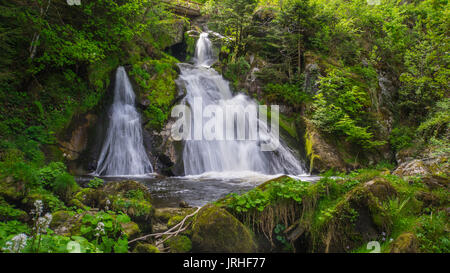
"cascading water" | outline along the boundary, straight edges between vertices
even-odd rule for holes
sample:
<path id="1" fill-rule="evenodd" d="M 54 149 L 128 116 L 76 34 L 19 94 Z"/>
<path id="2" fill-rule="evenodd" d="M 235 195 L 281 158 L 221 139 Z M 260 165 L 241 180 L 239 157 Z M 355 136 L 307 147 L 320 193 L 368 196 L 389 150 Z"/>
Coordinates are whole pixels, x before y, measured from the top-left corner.
<path id="1" fill-rule="evenodd" d="M 109 176 L 132 175 L 142 175 L 153 172 L 152 166 L 146 154 L 143 144 L 142 130 L 141 125 L 140 116 L 135 107 L 135 95 L 125 70 L 121 65 L 116 72 L 113 104 L 109 110 L 109 115 L 110 119 L 105 140 L 100 154 L 95 175 Z"/>
<path id="2" fill-rule="evenodd" d="M 247 171 L 268 174 L 288 174 L 299 175 L 305 173 L 304 169 L 288 147 L 281 145 L 273 152 L 263 152 L 257 141 L 247 140 L 185 140 L 183 154 L 183 159 L 185 175 L 195 175 L 210 172 L 243 172 Z M 215 60 L 211 42 L 208 38 L 208 33 L 202 33 L 196 45 L 194 65 L 186 64 L 179 64 L 181 72 L 180 80 L 184 82 L 187 92 L 183 102 L 191 106 L 196 103 L 193 101 L 201 97 L 203 109 L 208 105 L 239 105 L 244 107 L 257 104 L 243 93 L 233 96 L 227 82 L 213 69 L 209 67 Z M 272 139 L 277 137 L 267 130 L 267 124 L 259 119 L 259 127 L 260 139 Z M 239 129 L 233 125 L 226 124 L 224 130 L 231 130 L 235 132 Z M 202 117 L 201 121 L 204 125 L 209 119 Z M 247 126 L 258 126 L 250 121 Z M 192 119 L 193 128 L 198 120 Z"/>

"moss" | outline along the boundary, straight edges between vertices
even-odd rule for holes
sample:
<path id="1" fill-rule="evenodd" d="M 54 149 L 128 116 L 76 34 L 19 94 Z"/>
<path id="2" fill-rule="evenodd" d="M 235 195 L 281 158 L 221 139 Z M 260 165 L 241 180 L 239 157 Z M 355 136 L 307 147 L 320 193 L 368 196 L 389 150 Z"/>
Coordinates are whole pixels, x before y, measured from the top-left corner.
<path id="1" fill-rule="evenodd" d="M 57 211 L 52 214 L 52 221 L 50 225 L 50 226 L 53 230 L 54 228 L 63 224 L 71 217 L 74 215 L 74 212 L 64 210 L 62 211 Z"/>
<path id="2" fill-rule="evenodd" d="M 96 91 L 100 93 L 104 93 L 106 89 L 110 84 L 110 76 L 111 72 L 115 70 L 119 65 L 119 59 L 115 56 L 110 56 L 101 61 L 93 63 L 94 64 L 89 65 L 88 72 L 88 76 L 89 84 L 94 87 Z"/>
<path id="3" fill-rule="evenodd" d="M 138 243 L 134 249 L 133 252 L 136 253 L 160 253 L 159 249 L 155 246 L 151 244 L 143 243 Z"/>
<path id="4" fill-rule="evenodd" d="M 211 205 L 207 205 L 198 213 L 193 225 L 192 240 L 193 250 L 196 252 L 256 252 L 256 245 L 251 231 L 232 215 L 224 209 Z"/>
<path id="5" fill-rule="evenodd" d="M 127 223 L 120 223 L 122 229 L 124 233 L 130 241 L 131 240 L 137 238 L 140 233 L 140 229 L 138 225 L 134 222 L 129 222 Z"/>
<path id="6" fill-rule="evenodd" d="M 184 35 L 184 38 L 186 45 L 187 48 L 186 49 L 187 56 L 186 57 L 186 61 L 189 61 L 194 55 L 195 54 L 196 38 L 189 35 L 190 34 L 186 32 Z"/>
<path id="7" fill-rule="evenodd" d="M 181 236 L 177 236 L 169 239 L 168 242 L 168 244 L 170 248 L 170 252 L 175 253 L 184 253 L 189 252 L 192 248 L 192 243 L 190 239 L 186 236 L 182 235 Z"/>
<path id="8" fill-rule="evenodd" d="M 314 160 L 316 159 L 320 159 L 320 156 L 315 154 L 313 148 L 313 139 L 311 135 L 307 133 L 305 135 L 305 145 L 307 157 L 309 158 L 310 164 L 309 168 L 310 172 L 313 170 L 314 166 Z"/>
<path id="9" fill-rule="evenodd" d="M 174 215 L 176 216 L 172 216 L 169 220 L 167 224 L 168 228 L 170 228 L 174 226 L 180 222 L 185 218 L 183 215 Z"/>
<path id="10" fill-rule="evenodd" d="M 402 234 L 396 239 L 391 243 L 389 252 L 392 253 L 416 253 L 420 252 L 419 249 L 419 245 L 417 237 L 412 233 L 408 232 Z"/>
<path id="11" fill-rule="evenodd" d="M 177 88 L 175 80 L 178 76 L 176 64 L 179 61 L 169 56 L 165 56 L 164 58 L 158 60 L 150 59 L 146 59 L 141 62 L 134 64 L 130 74 L 137 83 L 140 90 L 140 97 L 146 106 L 143 112 L 145 118 L 149 121 L 146 126 L 147 128 L 160 130 L 169 117 L 171 106 L 175 99 L 177 92 Z"/>
<path id="12" fill-rule="evenodd" d="M 74 200 L 78 201 L 83 205 L 81 206 L 97 207 L 99 202 L 99 193 L 96 189 L 90 188 L 83 188 L 77 193 L 75 195 L 72 201 L 71 201 L 75 206 L 75 201 L 79 206 L 80 204 L 79 203 Z"/>

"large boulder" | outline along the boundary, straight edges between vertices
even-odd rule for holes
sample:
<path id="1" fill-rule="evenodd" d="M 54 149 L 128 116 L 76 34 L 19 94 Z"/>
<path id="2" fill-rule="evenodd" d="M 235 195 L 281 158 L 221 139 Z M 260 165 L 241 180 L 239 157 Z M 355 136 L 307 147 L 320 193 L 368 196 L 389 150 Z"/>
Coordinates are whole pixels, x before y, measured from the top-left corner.
<path id="1" fill-rule="evenodd" d="M 211 205 L 207 205 L 199 211 L 193 224 L 192 237 L 192 248 L 194 252 L 215 252 L 238 253 L 246 253 L 255 252 L 257 248 L 251 231 L 232 215 L 224 209 Z"/>
<path id="2" fill-rule="evenodd" d="M 441 176 L 446 174 L 450 164 L 448 160 L 444 155 L 440 157 L 433 157 L 418 159 L 411 160 L 401 163 L 393 173 L 393 174 L 404 177 L 411 176 Z"/>

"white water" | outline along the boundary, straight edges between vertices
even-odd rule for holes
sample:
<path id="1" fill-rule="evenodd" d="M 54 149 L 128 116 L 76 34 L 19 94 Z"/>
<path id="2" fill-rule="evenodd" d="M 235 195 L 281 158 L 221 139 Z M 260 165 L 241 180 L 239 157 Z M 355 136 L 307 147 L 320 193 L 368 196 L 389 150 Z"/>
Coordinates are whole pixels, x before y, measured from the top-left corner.
<path id="1" fill-rule="evenodd" d="M 114 95 L 114 100 L 109 112 L 110 119 L 105 140 L 99 158 L 95 175 L 108 176 L 129 176 L 142 175 L 153 172 L 152 166 L 147 156 L 143 143 L 141 123 L 140 116 L 135 107 L 135 95 L 125 70 L 121 65 L 116 71 Z"/>
<path id="2" fill-rule="evenodd" d="M 305 171 L 298 160 L 289 148 L 281 144 L 274 152 L 263 152 L 258 144 L 258 141 L 246 140 L 186 140 L 183 152 L 183 159 L 185 175 L 197 175 L 207 173 L 214 174 L 221 173 L 230 176 L 242 174 L 244 177 L 254 173 L 263 174 L 280 174 L 303 175 Z M 202 97 L 203 109 L 208 105 L 240 105 L 245 107 L 251 104 L 256 106 L 256 103 L 244 94 L 232 95 L 229 85 L 215 70 L 209 67 L 214 63 L 215 59 L 212 48 L 212 44 L 208 37 L 208 33 L 202 33 L 196 45 L 195 65 L 179 64 L 181 72 L 180 80 L 184 81 L 187 91 L 184 103 L 192 106 L 195 98 Z M 267 131 L 267 124 L 259 120 L 259 122 L 247 122 L 248 126 L 259 126 L 260 140 L 274 139 L 276 136 Z M 231 127 L 227 123 L 224 130 L 231 130 L 236 133 L 237 128 Z M 210 119 L 204 118 L 200 121 L 204 124 Z M 192 123 L 195 128 L 196 120 L 192 118 Z"/>

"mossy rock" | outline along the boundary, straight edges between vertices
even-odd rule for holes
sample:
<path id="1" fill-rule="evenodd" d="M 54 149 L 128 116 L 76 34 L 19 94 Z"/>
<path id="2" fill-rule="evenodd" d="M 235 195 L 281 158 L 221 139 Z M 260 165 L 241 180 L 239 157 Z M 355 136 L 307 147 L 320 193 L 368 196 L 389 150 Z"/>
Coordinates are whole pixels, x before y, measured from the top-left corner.
<path id="1" fill-rule="evenodd" d="M 106 195 L 102 193 L 102 192 L 92 188 L 84 188 L 74 195 L 74 200 L 78 200 L 80 202 L 85 206 L 90 207 L 98 207 L 100 202 L 106 197 Z M 73 199 L 72 202 L 73 204 Z"/>
<path id="2" fill-rule="evenodd" d="M 190 214 L 195 211 L 195 208 L 157 208 L 156 207 L 154 216 L 155 218 L 158 222 L 167 223 L 172 218 L 178 216 L 182 216 L 183 218 L 187 215 Z"/>
<path id="3" fill-rule="evenodd" d="M 62 225 L 66 222 L 67 222 L 69 218 L 71 218 L 74 214 L 74 212 L 62 210 L 63 211 L 57 211 L 52 214 L 52 220 L 50 224 L 50 228 L 54 229 L 57 227 Z"/>
<path id="4" fill-rule="evenodd" d="M 416 253 L 420 252 L 419 249 L 419 243 L 417 237 L 412 233 L 407 232 L 409 233 L 404 233 L 402 234 L 390 244 L 390 253 Z"/>
<path id="5" fill-rule="evenodd" d="M 169 239 L 167 244 L 168 244 L 171 253 L 186 253 L 192 250 L 192 243 L 190 239 L 186 236 L 182 235 L 178 235 L 180 236 L 173 237 Z"/>
<path id="6" fill-rule="evenodd" d="M 130 180 L 127 180 L 123 181 L 119 181 L 109 182 L 107 183 L 102 187 L 98 189 L 103 192 L 107 195 L 120 195 L 125 197 L 129 196 L 130 192 L 136 192 L 138 191 L 142 193 L 142 199 L 151 202 L 151 196 L 149 191 L 147 187 L 144 185 L 136 181 Z"/>
<path id="7" fill-rule="evenodd" d="M 252 234 L 248 228 L 232 215 L 224 209 L 211 205 L 207 205 L 199 211 L 193 224 L 192 233 L 192 243 L 194 252 L 216 252 L 239 253 L 246 253 L 255 252 L 257 248 Z"/>
<path id="8" fill-rule="evenodd" d="M 111 203 L 111 210 L 118 212 L 122 212 L 128 215 L 131 219 L 133 221 L 137 223 L 143 232 L 152 232 L 152 220 L 154 213 L 154 209 L 151 203 L 144 200 L 140 200 L 124 198 L 120 196 L 116 197 L 110 196 Z"/>
<path id="9" fill-rule="evenodd" d="M 145 243 L 138 243 L 135 248 L 134 247 L 133 253 L 160 253 L 159 249 L 155 246 L 151 244 Z"/>
<path id="10" fill-rule="evenodd" d="M 381 201 L 385 201 L 396 196 L 397 192 L 390 182 L 389 183 L 386 179 L 379 177 L 376 178 L 364 184 L 364 186 L 376 197 Z"/>
<path id="11" fill-rule="evenodd" d="M 121 226 L 124 233 L 130 241 L 131 240 L 137 238 L 141 232 L 139 226 L 134 222 L 130 222 L 126 223 L 120 223 Z"/>
<path id="12" fill-rule="evenodd" d="M 380 206 L 380 201 L 372 192 L 370 186 L 361 185 L 347 193 L 342 201 L 337 204 L 330 218 L 322 224 L 321 228 L 322 232 L 320 236 L 322 239 L 318 248 L 320 251 L 329 252 L 345 252 L 350 251 L 355 248 L 366 242 L 376 240 L 380 237 L 383 232 L 389 234 L 392 223 L 387 212 Z M 386 197 L 384 194 L 380 196 Z M 375 191 L 378 195 L 379 192 Z M 384 190 L 380 192 L 384 193 Z"/>

